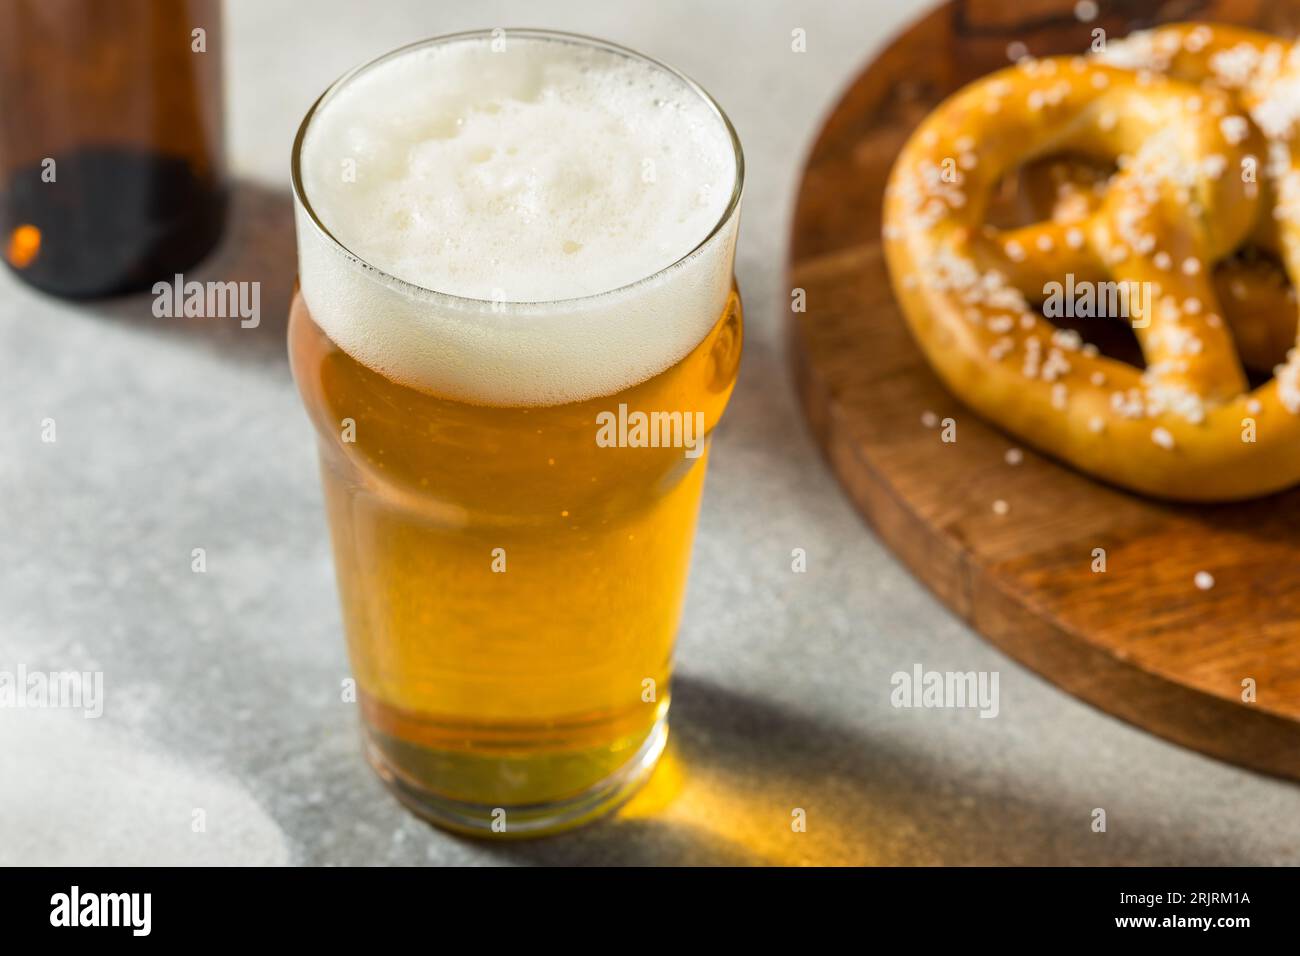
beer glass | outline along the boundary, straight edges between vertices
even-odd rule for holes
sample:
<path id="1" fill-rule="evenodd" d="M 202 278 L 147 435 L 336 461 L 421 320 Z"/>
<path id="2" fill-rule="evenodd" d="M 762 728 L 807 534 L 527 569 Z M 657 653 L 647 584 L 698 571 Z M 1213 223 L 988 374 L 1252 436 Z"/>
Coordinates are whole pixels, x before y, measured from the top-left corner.
<path id="1" fill-rule="evenodd" d="M 295 141 L 292 164 L 300 274 L 288 334 L 293 373 L 315 429 L 344 622 L 369 762 L 400 799 L 431 822 L 467 832 L 527 835 L 574 826 L 616 806 L 649 774 L 665 744 L 672 653 L 712 433 L 733 388 L 741 352 L 742 316 L 732 272 L 744 165 L 733 127 L 710 96 L 683 75 L 637 53 L 593 39 L 551 32 L 498 30 L 436 38 L 397 50 L 342 77 L 309 110 Z"/>

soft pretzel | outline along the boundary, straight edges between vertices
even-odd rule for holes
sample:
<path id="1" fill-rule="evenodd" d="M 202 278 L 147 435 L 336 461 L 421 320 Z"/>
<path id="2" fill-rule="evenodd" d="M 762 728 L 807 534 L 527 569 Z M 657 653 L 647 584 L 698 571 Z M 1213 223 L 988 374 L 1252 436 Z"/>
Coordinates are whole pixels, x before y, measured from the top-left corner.
<path id="1" fill-rule="evenodd" d="M 1297 314 L 1283 284 L 1258 277 L 1259 267 L 1236 259 L 1246 245 L 1275 252 L 1292 283 L 1300 274 L 1300 161 L 1291 148 L 1300 123 L 1300 47 L 1235 27 L 1182 24 L 1139 34 L 1111 45 L 1105 56 L 1029 59 L 976 82 L 946 100 L 919 127 L 902 150 L 885 193 L 885 246 L 896 295 L 923 350 L 948 387 L 975 410 L 1033 445 L 1095 476 L 1143 493 L 1183 500 L 1230 500 L 1266 494 L 1300 482 L 1300 350 L 1295 349 Z M 1015 229 L 1000 230 L 985 223 L 991 195 L 1010 170 L 1051 154 L 1073 154 L 1116 163 L 1118 171 L 1066 213 Z M 1049 323 L 1031 304 L 1059 296 L 1061 288 L 1092 290 L 1128 308 L 1147 365 L 1144 371 L 1102 355 L 1076 333 Z M 1250 391 L 1230 324 L 1255 356 L 1273 349 L 1289 311 L 1289 349 L 1268 383 Z M 1238 320 L 1224 322 L 1226 298 Z M 1244 283 L 1245 295 L 1220 296 Z"/>
<path id="2" fill-rule="evenodd" d="M 1282 268 L 1270 257 L 1276 254 L 1276 227 L 1272 216 L 1260 216 L 1255 240 L 1235 256 L 1219 263 L 1213 272 L 1215 288 L 1239 356 L 1245 368 L 1257 373 L 1268 373 L 1285 359 L 1285 354 L 1297 341 L 1296 297 Z M 1006 180 L 991 212 L 1034 221 L 1046 219 L 1078 225 L 1097 211 L 1107 180 L 1097 165 L 1074 158 L 1052 157 L 1027 165 Z"/>

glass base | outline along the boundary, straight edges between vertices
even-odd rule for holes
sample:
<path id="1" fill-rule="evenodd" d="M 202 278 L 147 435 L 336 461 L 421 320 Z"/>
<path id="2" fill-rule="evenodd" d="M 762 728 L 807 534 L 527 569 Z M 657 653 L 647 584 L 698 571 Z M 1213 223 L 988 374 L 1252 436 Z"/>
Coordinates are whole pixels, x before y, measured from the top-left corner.
<path id="1" fill-rule="evenodd" d="M 616 809 L 632 796 L 649 777 L 665 747 L 668 733 L 666 708 L 635 754 L 616 772 L 578 795 L 561 800 L 521 805 L 495 806 L 467 802 L 434 794 L 406 779 L 385 755 L 384 750 L 372 736 L 375 732 L 362 722 L 367 759 L 375 771 L 399 800 L 414 813 L 436 826 L 467 835 L 497 839 L 524 838 L 549 835 L 579 826 Z"/>

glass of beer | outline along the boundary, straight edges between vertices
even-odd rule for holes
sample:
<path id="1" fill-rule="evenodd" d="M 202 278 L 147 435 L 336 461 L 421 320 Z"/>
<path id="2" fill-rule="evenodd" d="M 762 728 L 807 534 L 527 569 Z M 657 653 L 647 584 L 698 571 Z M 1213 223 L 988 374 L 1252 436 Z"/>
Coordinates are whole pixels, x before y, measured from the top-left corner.
<path id="1" fill-rule="evenodd" d="M 291 308 L 289 343 L 294 378 L 315 427 L 347 640 L 369 761 L 400 799 L 431 822 L 466 832 L 525 836 L 574 826 L 618 805 L 647 777 L 665 744 L 672 652 L 683 599 L 710 438 L 733 389 L 741 351 L 742 316 L 732 271 L 744 166 L 734 128 L 712 98 L 686 76 L 630 50 L 585 37 L 533 30 L 492 31 L 435 38 L 398 49 L 343 76 L 312 106 L 298 132 L 292 158 L 300 286 Z"/>

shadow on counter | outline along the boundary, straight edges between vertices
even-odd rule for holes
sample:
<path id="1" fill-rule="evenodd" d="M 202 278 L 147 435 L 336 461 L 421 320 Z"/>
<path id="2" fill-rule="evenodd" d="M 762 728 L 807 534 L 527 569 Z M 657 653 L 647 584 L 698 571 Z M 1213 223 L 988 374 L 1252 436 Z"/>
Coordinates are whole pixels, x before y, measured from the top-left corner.
<path id="1" fill-rule="evenodd" d="M 239 363 L 281 368 L 287 374 L 286 329 L 297 269 L 292 199 L 289 191 L 239 179 L 231 185 L 226 233 L 213 253 L 182 274 L 184 283 L 238 283 L 243 305 L 257 304 L 256 322 L 239 314 L 194 316 L 154 314 L 157 297 L 152 291 L 90 302 L 86 309 L 151 336 L 183 338 L 221 357 Z M 159 277 L 174 287 L 174 277 Z"/>
<path id="2" fill-rule="evenodd" d="M 886 739 L 823 724 L 775 704 L 745 697 L 717 684 L 683 675 L 674 679 L 673 735 L 668 752 L 648 786 L 610 820 L 553 838 L 499 844 L 491 850 L 506 862 L 546 865 L 1060 865 L 1161 865 L 1187 856 L 1186 840 L 1131 820 L 1118 833 L 1094 834 L 1089 827 L 1089 807 L 1056 807 L 1030 791 L 1008 792 L 962 786 L 962 766 L 921 762 Z M 806 811 L 807 832 L 795 832 L 791 825 L 795 808 Z"/>

